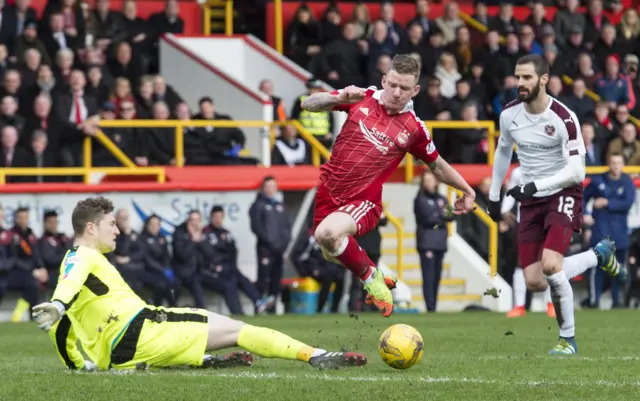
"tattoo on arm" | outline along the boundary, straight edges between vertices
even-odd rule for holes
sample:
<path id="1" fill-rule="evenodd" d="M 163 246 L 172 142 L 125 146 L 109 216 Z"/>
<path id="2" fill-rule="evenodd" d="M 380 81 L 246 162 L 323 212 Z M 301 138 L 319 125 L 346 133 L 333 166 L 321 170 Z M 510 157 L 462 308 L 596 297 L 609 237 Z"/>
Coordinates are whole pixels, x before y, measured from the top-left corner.
<path id="1" fill-rule="evenodd" d="M 329 111 L 339 104 L 338 97 L 325 92 L 314 94 L 308 97 L 303 101 L 301 105 L 303 109 L 312 112 L 316 112 Z"/>
<path id="2" fill-rule="evenodd" d="M 437 176 L 438 174 L 442 172 L 441 166 L 438 162 L 440 158 L 439 156 L 436 160 L 428 164 L 429 169 L 433 172 L 433 174 Z"/>

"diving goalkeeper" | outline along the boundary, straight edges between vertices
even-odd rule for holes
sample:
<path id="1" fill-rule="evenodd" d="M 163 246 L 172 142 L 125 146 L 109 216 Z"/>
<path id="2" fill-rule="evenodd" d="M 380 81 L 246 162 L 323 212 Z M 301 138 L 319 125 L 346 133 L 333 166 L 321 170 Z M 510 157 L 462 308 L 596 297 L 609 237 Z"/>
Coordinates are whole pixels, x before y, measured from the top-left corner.
<path id="1" fill-rule="evenodd" d="M 146 304 L 128 286 L 115 268 L 103 254 L 115 250 L 115 238 L 119 233 L 113 213 L 113 203 L 106 198 L 96 197 L 79 201 L 72 212 L 72 224 L 76 239 L 73 248 L 67 252 L 61 265 L 60 276 L 51 301 L 33 307 L 33 316 L 39 327 L 48 332 L 63 363 L 70 369 L 86 369 L 95 365 L 101 370 L 115 369 L 158 368 L 180 366 L 203 367 L 225 367 L 229 359 L 208 355 L 204 352 L 238 346 L 252 353 L 265 357 L 304 361 L 315 367 L 332 368 L 366 365 L 366 356 L 351 352 L 329 352 L 309 346 L 271 329 L 253 326 L 203 309 L 158 307 Z M 90 361 L 85 361 L 76 344 L 78 338 Z M 250 353 L 241 353 L 244 362 L 253 357 Z"/>

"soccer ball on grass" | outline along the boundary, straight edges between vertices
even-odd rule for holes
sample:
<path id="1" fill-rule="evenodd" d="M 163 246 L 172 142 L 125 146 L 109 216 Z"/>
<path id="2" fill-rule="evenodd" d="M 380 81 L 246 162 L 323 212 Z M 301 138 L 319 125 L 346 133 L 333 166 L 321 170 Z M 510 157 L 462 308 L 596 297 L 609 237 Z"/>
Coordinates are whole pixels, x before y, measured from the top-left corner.
<path id="1" fill-rule="evenodd" d="M 397 324 L 389 327 L 382 334 L 379 340 L 378 351 L 384 362 L 389 366 L 396 369 L 407 369 L 413 366 L 421 360 L 423 353 L 423 340 L 421 334 L 413 327 L 403 324 Z"/>

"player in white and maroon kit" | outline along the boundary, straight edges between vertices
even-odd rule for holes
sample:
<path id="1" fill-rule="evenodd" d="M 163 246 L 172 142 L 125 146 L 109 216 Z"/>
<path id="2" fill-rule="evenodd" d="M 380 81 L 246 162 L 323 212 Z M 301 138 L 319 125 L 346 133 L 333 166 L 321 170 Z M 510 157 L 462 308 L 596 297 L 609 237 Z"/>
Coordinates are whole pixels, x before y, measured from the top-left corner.
<path id="1" fill-rule="evenodd" d="M 585 178 L 584 145 L 578 120 L 575 114 L 564 105 L 547 94 L 545 88 L 549 78 L 549 66 L 545 59 L 537 55 L 529 55 L 518 59 L 514 73 L 518 81 L 519 98 L 506 106 L 500 116 L 500 136 L 494 158 L 493 177 L 490 193 L 489 215 L 497 222 L 500 218 L 500 189 L 510 164 L 515 143 L 521 168 L 521 183 L 506 193 L 520 202 L 520 219 L 518 227 L 519 257 L 529 291 L 544 291 L 549 285 L 560 331 L 558 344 L 548 353 L 554 355 L 568 355 L 576 353 L 573 294 L 569 279 L 578 275 L 590 268 L 597 266 L 615 276 L 623 276 L 624 272 L 615 258 L 615 246 L 610 240 L 604 240 L 592 249 L 564 259 L 574 231 L 580 231 L 582 219 L 582 182 Z"/>
<path id="2" fill-rule="evenodd" d="M 349 114 L 335 142 L 329 161 L 322 166 L 319 186 L 315 201 L 314 220 L 315 236 L 327 259 L 341 264 L 363 280 L 368 295 L 367 302 L 375 304 L 384 316 L 389 316 L 393 309 L 393 300 L 390 289 L 395 285 L 395 278 L 385 278 L 361 248 L 354 237 L 365 234 L 376 227 L 382 211 L 382 186 L 408 152 L 425 162 L 440 180 L 463 192 L 464 196 L 456 201 L 454 214 L 462 214 L 471 211 L 475 197 L 474 191 L 458 173 L 439 156 L 424 124 L 414 113 L 412 98 L 419 93 L 420 63 L 408 55 L 397 55 L 392 61 L 389 71 L 382 79 L 382 90 L 372 87 L 365 89 L 352 86 L 330 93 L 317 93 L 306 98 L 301 105 L 303 109 L 313 112 L 331 110 L 345 111 Z"/>

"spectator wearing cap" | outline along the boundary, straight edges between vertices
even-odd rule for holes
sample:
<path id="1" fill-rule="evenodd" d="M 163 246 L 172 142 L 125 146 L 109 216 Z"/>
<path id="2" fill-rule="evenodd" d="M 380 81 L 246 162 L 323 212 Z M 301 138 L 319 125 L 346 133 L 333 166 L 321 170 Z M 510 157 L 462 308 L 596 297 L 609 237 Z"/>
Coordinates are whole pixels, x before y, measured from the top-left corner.
<path id="1" fill-rule="evenodd" d="M 543 48 L 548 45 L 556 45 L 556 33 L 552 25 L 548 24 L 542 27 L 540 31 L 540 41 Z"/>
<path id="2" fill-rule="evenodd" d="M 602 100 L 609 103 L 612 109 L 616 104 L 626 104 L 629 109 L 635 108 L 635 96 L 631 89 L 627 78 L 619 72 L 620 62 L 618 55 L 610 55 L 606 61 L 605 73 L 595 81 L 595 92 L 600 96 Z"/>
<path id="3" fill-rule="evenodd" d="M 312 113 L 302 109 L 301 104 L 307 97 L 315 93 L 324 91 L 321 80 L 311 79 L 306 82 L 308 93 L 300 96 L 299 101 L 295 102 L 291 114 L 291 118 L 299 121 L 301 125 L 327 148 L 331 148 L 333 141 L 333 117 L 332 113 L 328 111 L 317 113 Z"/>
<path id="4" fill-rule="evenodd" d="M 584 37 L 582 28 L 575 26 L 570 30 L 570 35 L 563 48 L 561 54 L 558 58 L 558 63 L 562 68 L 564 73 L 575 71 L 577 61 L 579 54 L 588 51 L 583 42 Z"/>
<path id="5" fill-rule="evenodd" d="M 51 64 L 51 60 L 45 46 L 38 37 L 37 25 L 35 21 L 30 21 L 25 24 L 23 32 L 17 39 L 10 55 L 17 58 L 16 59 L 18 63 L 23 64 L 25 60 L 25 52 L 29 49 L 36 49 L 41 54 L 43 62 L 47 64 Z"/>
<path id="6" fill-rule="evenodd" d="M 579 4 L 579 0 L 566 0 L 565 7 L 559 10 L 555 15 L 553 23 L 555 32 L 557 37 L 556 39 L 560 47 L 564 47 L 576 26 L 582 31 L 585 29 L 586 24 L 586 20 L 584 15 L 578 12 L 577 8 Z"/>
<path id="7" fill-rule="evenodd" d="M 585 14 L 585 19 L 584 42 L 587 48 L 591 49 L 600 36 L 600 32 L 603 26 L 610 24 L 608 17 L 603 12 L 603 7 L 602 0 L 589 0 L 587 3 L 587 11 Z"/>

